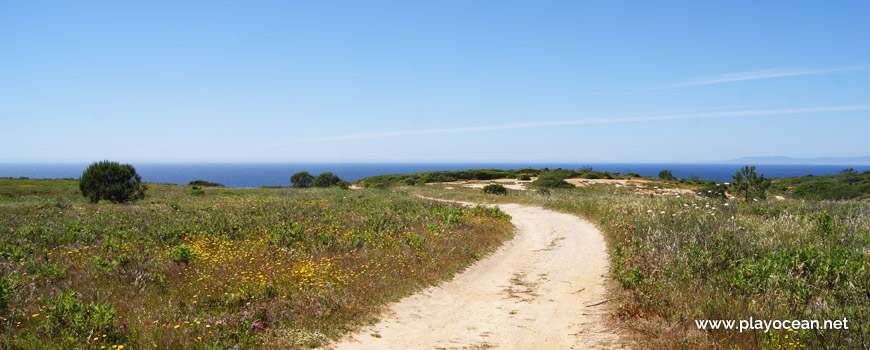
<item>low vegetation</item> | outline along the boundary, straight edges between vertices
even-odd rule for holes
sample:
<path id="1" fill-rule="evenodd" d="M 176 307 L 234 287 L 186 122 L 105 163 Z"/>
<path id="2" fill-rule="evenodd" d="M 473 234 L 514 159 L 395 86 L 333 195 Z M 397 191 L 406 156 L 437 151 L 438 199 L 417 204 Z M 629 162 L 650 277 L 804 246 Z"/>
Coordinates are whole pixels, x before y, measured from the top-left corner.
<path id="1" fill-rule="evenodd" d="M 485 193 L 497 195 L 505 195 L 507 194 L 507 190 L 503 185 L 497 184 L 491 184 L 484 187 L 483 187 L 482 191 Z"/>
<path id="2" fill-rule="evenodd" d="M 773 179 L 772 190 L 787 196 L 803 199 L 826 200 L 861 199 L 865 199 L 870 198 L 870 171 L 865 171 L 859 173 L 850 168 L 842 170 L 838 175 L 815 176 L 809 175 L 801 177 L 781 178 Z"/>
<path id="3" fill-rule="evenodd" d="M 545 174 L 538 177 L 538 179 L 532 182 L 531 185 L 537 188 L 573 188 L 574 186 L 563 179 L 559 177 L 548 174 Z"/>
<path id="4" fill-rule="evenodd" d="M 195 180 L 188 183 L 188 186 L 211 187 L 226 187 L 220 183 L 216 183 L 204 180 Z"/>
<path id="5" fill-rule="evenodd" d="M 486 196 L 470 189 L 416 188 L 422 195 L 476 202 L 516 202 L 537 205 L 585 217 L 597 224 L 609 242 L 612 276 L 618 283 L 613 316 L 623 329 L 631 329 L 640 348 L 713 348 L 770 349 L 810 348 L 827 349 L 864 349 L 870 346 L 870 242 L 870 204 L 866 201 L 832 201 L 727 199 L 721 196 L 697 197 L 641 195 L 609 185 L 597 184 L 571 189 L 550 189 L 546 195 L 532 191 L 512 191 L 506 196 Z M 756 320 L 848 320 L 849 330 L 772 330 L 768 331 L 698 330 L 694 320 L 747 320 L 751 317 Z"/>
<path id="6" fill-rule="evenodd" d="M 636 321 L 639 329 L 660 334 L 659 348 L 667 348 L 674 343 L 697 347 L 782 348 L 866 348 L 870 339 L 870 325 L 864 323 L 870 318 L 870 257 L 867 252 L 870 240 L 870 204 L 848 202 L 751 201 L 640 196 L 601 189 L 577 189 L 582 195 L 564 193 L 550 198 L 546 205 L 557 209 L 582 215 L 595 220 L 611 242 L 612 274 L 632 296 L 619 309 L 617 315 L 624 320 Z M 847 319 L 853 322 L 849 330 L 830 331 L 783 330 L 740 332 L 723 330 L 703 332 L 697 330 L 693 320 L 712 319 L 746 320 L 750 318 L 769 320 L 815 319 L 820 320 Z"/>
<path id="7" fill-rule="evenodd" d="M 466 172 L 441 172 L 373 177 L 358 182 L 369 187 L 403 186 L 398 191 L 321 189 L 254 189 L 210 188 L 207 196 L 191 196 L 183 186 L 152 185 L 147 200 L 125 205 L 87 203 L 72 180 L 0 179 L 0 253 L 3 259 L 0 281 L 0 308 L 11 327 L 11 348 L 97 348 L 104 345 L 171 348 L 298 347 L 317 345 L 371 319 L 381 304 L 452 274 L 495 247 L 511 233 L 506 214 L 481 207 L 470 209 L 426 201 L 404 193 L 467 201 L 534 204 L 582 216 L 596 223 L 609 242 L 614 294 L 612 317 L 644 348 L 707 348 L 778 349 L 797 348 L 866 349 L 870 344 L 870 207 L 866 187 L 870 174 L 844 170 L 838 175 L 767 180 L 751 168 L 740 169 L 731 184 L 697 179 L 657 180 L 661 185 L 695 186 L 701 197 L 633 193 L 628 188 L 595 183 L 584 187 L 543 186 L 541 181 L 559 183 L 570 177 L 621 178 L 627 175 L 557 169 Z M 694 320 L 748 320 L 849 320 L 849 330 L 698 330 Z M 479 190 L 446 185 L 412 186 L 431 180 L 502 176 L 536 176 L 535 191 Z M 769 191 L 786 199 L 764 199 Z M 819 198 L 853 199 L 831 201 Z"/>
<path id="8" fill-rule="evenodd" d="M 210 188 L 206 196 L 190 196 L 188 186 L 150 185 L 147 199 L 123 205 L 107 203 L 91 204 L 77 192 L 77 180 L 0 179 L 0 313 L 5 326 L 2 343 L 12 349 L 119 349 L 174 349 L 297 348 L 315 346 L 372 320 L 383 304 L 452 275 L 499 245 L 512 231 L 508 216 L 496 209 L 460 207 L 387 191 L 327 189 L 268 189 Z"/>
<path id="9" fill-rule="evenodd" d="M 564 169 L 536 169 L 526 168 L 515 170 L 481 169 L 454 171 L 438 171 L 418 173 L 382 175 L 363 178 L 356 182 L 365 187 L 385 188 L 391 186 L 412 185 L 430 183 L 476 180 L 511 179 L 530 180 L 532 176 L 544 176 L 550 178 L 566 179 L 571 178 L 604 179 L 629 178 L 629 176 L 616 173 L 592 171 L 589 166 L 578 170 Z"/>

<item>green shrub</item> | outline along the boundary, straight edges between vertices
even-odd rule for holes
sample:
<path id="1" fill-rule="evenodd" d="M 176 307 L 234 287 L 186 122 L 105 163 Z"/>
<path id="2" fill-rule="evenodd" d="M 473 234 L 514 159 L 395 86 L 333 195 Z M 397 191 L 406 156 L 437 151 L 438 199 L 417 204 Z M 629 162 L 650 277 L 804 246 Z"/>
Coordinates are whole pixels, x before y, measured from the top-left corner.
<path id="1" fill-rule="evenodd" d="M 314 180 L 314 176 L 309 173 L 305 171 L 301 171 L 291 176 L 290 180 L 294 187 L 299 188 L 306 188 L 311 186 Z"/>
<path id="2" fill-rule="evenodd" d="M 669 181 L 673 181 L 677 179 L 676 178 L 672 173 L 670 170 L 665 169 L 659 172 L 658 177 L 663 180 Z"/>
<path id="3" fill-rule="evenodd" d="M 214 187 L 225 187 L 225 186 L 219 183 L 210 182 L 205 180 L 195 180 L 188 183 L 189 186 L 193 186 Z"/>
<path id="4" fill-rule="evenodd" d="M 535 181 L 531 184 L 537 187 L 548 188 L 574 188 L 575 186 L 569 183 L 558 177 L 552 176 L 548 174 L 543 174 Z"/>
<path id="5" fill-rule="evenodd" d="M 190 194 L 196 196 L 201 196 L 205 195 L 205 191 L 201 189 L 197 186 L 192 186 Z"/>
<path id="6" fill-rule="evenodd" d="M 527 181 L 531 180 L 531 177 L 527 174 L 523 174 L 518 177 L 518 180 L 523 181 Z"/>
<path id="7" fill-rule="evenodd" d="M 78 301 L 78 294 L 73 291 L 59 293 L 59 295 L 50 302 L 50 311 L 51 317 L 47 319 L 47 331 L 58 339 L 65 339 L 76 345 L 80 339 L 96 335 L 105 335 L 104 342 L 119 343 L 126 341 L 126 337 L 122 329 L 118 329 L 114 321 L 116 314 L 111 306 L 101 303 L 95 303 L 84 304 Z"/>
<path id="8" fill-rule="evenodd" d="M 374 182 L 376 183 L 366 183 L 365 187 L 367 188 L 378 189 L 384 189 L 388 186 L 386 184 L 378 182 Z"/>
<path id="9" fill-rule="evenodd" d="M 133 166 L 126 164 L 121 164 L 107 160 L 93 163 L 83 172 L 79 182 L 79 187 L 82 195 L 88 198 L 92 203 L 96 203 L 103 199 L 107 199 L 114 203 L 123 203 L 144 198 L 146 187 L 141 181 L 141 176 L 137 174 Z"/>
<path id="10" fill-rule="evenodd" d="M 20 277 L 17 272 L 13 271 L 9 272 L 7 272 L 5 268 L 0 273 L 0 312 L 7 312 L 8 303 L 9 299 L 18 285 Z"/>
<path id="11" fill-rule="evenodd" d="M 484 187 L 483 188 L 483 192 L 485 193 L 497 195 L 506 195 L 507 191 L 505 187 L 499 184 L 490 184 Z"/>
<path id="12" fill-rule="evenodd" d="M 181 244 L 174 247 L 170 250 L 169 255 L 170 260 L 179 263 L 188 263 L 192 261 L 195 257 L 193 249 L 185 244 Z"/>
<path id="13" fill-rule="evenodd" d="M 314 180 L 312 184 L 316 187 L 330 187 L 337 184 L 338 182 L 343 181 L 337 176 L 330 172 L 320 173 Z"/>

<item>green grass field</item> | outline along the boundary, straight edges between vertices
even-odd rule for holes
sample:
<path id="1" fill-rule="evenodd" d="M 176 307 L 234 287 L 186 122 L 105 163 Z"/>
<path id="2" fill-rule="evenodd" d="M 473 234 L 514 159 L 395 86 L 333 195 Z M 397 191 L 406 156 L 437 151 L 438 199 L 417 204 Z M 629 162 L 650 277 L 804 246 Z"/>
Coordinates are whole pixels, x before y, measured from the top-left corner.
<path id="1" fill-rule="evenodd" d="M 186 186 L 150 185 L 145 199 L 131 204 L 89 204 L 80 194 L 75 180 L 0 179 L 0 308 L 5 326 L 2 344 L 14 349 L 89 349 L 114 348 L 206 349 L 298 347 L 314 346 L 371 321 L 385 303 L 449 277 L 492 250 L 513 234 L 508 216 L 495 209 L 467 208 L 424 200 L 401 193 L 375 190 L 205 188 L 197 192 Z"/>

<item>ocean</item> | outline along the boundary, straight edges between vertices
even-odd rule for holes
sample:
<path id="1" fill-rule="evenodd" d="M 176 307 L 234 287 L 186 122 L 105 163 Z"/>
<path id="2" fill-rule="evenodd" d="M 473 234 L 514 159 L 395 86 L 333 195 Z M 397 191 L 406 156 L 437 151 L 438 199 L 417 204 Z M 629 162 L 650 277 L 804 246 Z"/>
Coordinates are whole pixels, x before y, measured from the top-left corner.
<path id="1" fill-rule="evenodd" d="M 364 177 L 386 174 L 397 174 L 444 170 L 542 168 L 578 169 L 582 167 L 592 167 L 592 170 L 625 173 L 632 172 L 647 176 L 656 176 L 662 169 L 668 169 L 678 178 L 698 177 L 718 181 L 730 181 L 741 165 L 731 164 L 696 164 L 674 163 L 670 164 L 640 163 L 418 163 L 307 163 L 263 164 L 173 164 L 142 163 L 133 164 L 144 182 L 155 183 L 186 184 L 190 181 L 200 179 L 235 187 L 290 186 L 289 178 L 296 172 L 305 171 L 316 175 L 322 172 L 332 172 L 341 178 L 352 182 Z M 89 164 L 0 164 L 0 177 L 59 178 L 78 178 Z M 835 174 L 846 168 L 853 168 L 859 172 L 870 170 L 870 165 L 762 165 L 756 167 L 757 171 L 767 177 L 782 177 Z"/>

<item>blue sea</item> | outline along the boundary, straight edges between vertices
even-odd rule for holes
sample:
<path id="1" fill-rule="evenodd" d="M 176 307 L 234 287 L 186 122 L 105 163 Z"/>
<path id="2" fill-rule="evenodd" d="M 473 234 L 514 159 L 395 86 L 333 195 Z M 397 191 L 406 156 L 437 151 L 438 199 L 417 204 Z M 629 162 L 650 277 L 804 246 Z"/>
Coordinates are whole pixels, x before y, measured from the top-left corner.
<path id="1" fill-rule="evenodd" d="M 664 164 L 642 163 L 423 163 L 419 164 L 405 163 L 331 163 L 243 164 L 174 164 L 138 163 L 133 164 L 144 182 L 157 183 L 184 184 L 199 179 L 220 183 L 233 187 L 290 186 L 289 177 L 298 171 L 307 171 L 315 175 L 324 172 L 332 172 L 341 178 L 352 182 L 364 177 L 386 174 L 397 174 L 444 170 L 546 168 L 578 169 L 592 166 L 592 170 L 625 173 L 631 172 L 647 176 L 656 176 L 662 169 L 668 169 L 678 178 L 697 176 L 703 179 L 730 181 L 733 174 L 742 166 L 734 164 L 688 164 L 682 163 Z M 59 178 L 78 178 L 89 164 L 0 164 L 0 177 Z M 835 174 L 846 168 L 853 168 L 858 172 L 870 170 L 870 165 L 757 165 L 757 171 L 768 177 L 782 177 Z"/>

